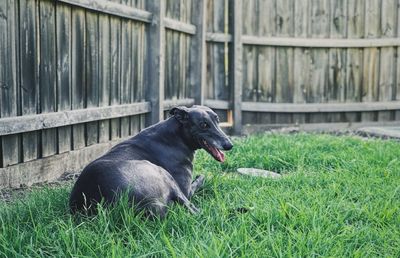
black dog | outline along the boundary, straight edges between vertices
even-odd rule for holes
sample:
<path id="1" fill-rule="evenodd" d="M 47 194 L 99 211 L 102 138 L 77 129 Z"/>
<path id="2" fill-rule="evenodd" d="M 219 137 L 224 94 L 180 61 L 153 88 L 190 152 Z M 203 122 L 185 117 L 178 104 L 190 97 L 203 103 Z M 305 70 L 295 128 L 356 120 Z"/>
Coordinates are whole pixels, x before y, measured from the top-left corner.
<path id="1" fill-rule="evenodd" d="M 107 153 L 85 167 L 74 186 L 70 198 L 70 206 L 71 212 L 82 211 L 91 211 L 102 200 L 107 204 L 112 204 L 120 197 L 122 192 L 127 192 L 130 201 L 149 214 L 164 217 L 167 211 L 167 205 L 175 201 L 185 206 L 193 213 L 197 213 L 198 209 L 188 200 L 204 182 L 204 176 L 199 176 L 192 182 L 193 159 L 195 150 L 202 148 L 208 152 L 219 162 L 224 162 L 224 155 L 221 149 L 229 150 L 234 146 L 218 125 L 219 120 L 217 115 L 209 108 L 202 106 L 193 106 L 192 108 L 180 107 L 173 108 L 170 112 L 172 116 L 168 119 L 163 121 L 144 130 L 135 136 L 115 146 Z"/>

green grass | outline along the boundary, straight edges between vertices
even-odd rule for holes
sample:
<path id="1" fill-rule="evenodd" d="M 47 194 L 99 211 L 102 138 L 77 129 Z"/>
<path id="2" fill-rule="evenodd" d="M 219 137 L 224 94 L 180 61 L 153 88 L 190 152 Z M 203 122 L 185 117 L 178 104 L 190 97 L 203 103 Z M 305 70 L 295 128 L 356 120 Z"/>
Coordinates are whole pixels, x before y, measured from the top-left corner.
<path id="1" fill-rule="evenodd" d="M 226 163 L 219 164 L 203 151 L 197 153 L 195 163 L 196 174 L 206 174 L 206 185 L 193 199 L 194 204 L 202 210 L 201 215 L 193 216 L 179 205 L 173 205 L 165 221 L 150 221 L 134 215 L 124 200 L 114 209 L 101 209 L 98 215 L 93 217 L 72 216 L 68 214 L 67 200 L 71 185 L 58 188 L 39 189 L 12 203 L 0 203 L 0 256 L 13 257 L 41 257 L 45 256 L 60 257 L 70 256 L 79 257 L 136 257 L 140 256 L 165 257 L 250 257 L 289 256 L 374 257 L 400 257 L 400 143 L 395 141 L 367 140 L 349 136 L 297 134 L 293 135 L 267 135 L 236 139 L 234 150 L 228 153 Z M 255 167 L 279 172 L 286 175 L 278 180 L 247 177 L 232 173 L 239 167 Z M 239 213 L 238 208 L 248 208 L 248 213 Z"/>

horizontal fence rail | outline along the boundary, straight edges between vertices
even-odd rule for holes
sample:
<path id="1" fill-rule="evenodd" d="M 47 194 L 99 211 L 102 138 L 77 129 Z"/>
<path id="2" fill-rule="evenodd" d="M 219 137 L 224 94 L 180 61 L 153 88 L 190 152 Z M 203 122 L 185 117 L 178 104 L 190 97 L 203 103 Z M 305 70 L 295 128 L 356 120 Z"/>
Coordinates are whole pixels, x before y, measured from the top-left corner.
<path id="1" fill-rule="evenodd" d="M 371 39 L 344 39 L 322 38 L 300 38 L 278 37 L 261 37 L 246 35 L 242 35 L 242 43 L 246 45 L 274 46 L 287 47 L 295 47 L 318 48 L 364 48 L 387 47 L 395 47 L 400 46 L 400 38 L 393 38 Z"/>
<path id="2" fill-rule="evenodd" d="M 163 106 L 164 110 L 168 110 L 174 107 L 179 106 L 191 106 L 195 104 L 195 100 L 193 99 L 178 99 L 174 100 L 164 100 L 163 102 Z"/>
<path id="3" fill-rule="evenodd" d="M 166 28 L 177 31 L 192 35 L 194 35 L 196 32 L 196 26 L 186 23 L 178 21 L 168 18 L 164 18 L 164 24 Z"/>
<path id="4" fill-rule="evenodd" d="M 56 0 L 56 2 L 65 3 L 71 5 L 81 7 L 90 10 L 96 11 L 102 13 L 109 14 L 115 16 L 134 20 L 139 21 L 150 23 L 152 20 L 152 13 L 146 11 L 131 7 L 121 4 L 105 0 Z"/>
<path id="5" fill-rule="evenodd" d="M 392 102 L 373 102 L 351 103 L 309 103 L 305 104 L 291 103 L 272 103 L 250 102 L 242 102 L 242 111 L 260 112 L 283 113 L 321 113 L 344 112 L 360 112 L 375 111 L 379 111 L 400 110 L 400 101 L 394 101 Z"/>
<path id="6" fill-rule="evenodd" d="M 232 35 L 228 34 L 220 33 L 207 33 L 206 36 L 206 40 L 210 42 L 223 43 L 228 42 L 232 42 Z"/>
<path id="7" fill-rule="evenodd" d="M 66 111 L 60 112 L 46 113 L 16 117 L 2 118 L 0 120 L 0 136 L 14 134 L 59 127 L 96 121 L 123 117 L 144 114 L 151 112 L 151 107 L 149 102 L 144 102 L 142 103 L 138 103 L 114 106 L 100 107 Z"/>

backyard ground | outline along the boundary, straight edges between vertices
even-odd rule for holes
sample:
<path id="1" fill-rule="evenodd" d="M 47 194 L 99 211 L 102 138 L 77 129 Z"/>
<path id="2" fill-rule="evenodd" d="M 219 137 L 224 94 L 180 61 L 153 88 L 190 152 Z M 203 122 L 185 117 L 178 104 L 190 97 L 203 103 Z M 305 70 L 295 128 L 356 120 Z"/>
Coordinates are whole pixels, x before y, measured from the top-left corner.
<path id="1" fill-rule="evenodd" d="M 17 196 L 10 201 L 0 201 L 0 256 L 11 257 L 69 257 L 226 257 L 230 256 L 239 257 L 301 256 L 362 257 L 376 256 L 389 257 L 400 257 L 400 141 L 371 139 L 352 136 L 342 136 L 307 134 L 271 134 L 235 139 L 235 148 L 227 154 L 227 162 L 219 164 L 203 151 L 197 153 L 195 161 L 195 174 L 206 174 L 206 185 L 193 199 L 194 204 L 202 210 L 198 216 L 192 216 L 181 206 L 173 205 L 165 221 L 150 221 L 134 215 L 123 201 L 113 209 L 101 209 L 98 215 L 93 217 L 71 216 L 68 212 L 68 197 L 72 181 L 56 187 L 42 187 Z M 250 167 L 266 169 L 284 174 L 280 179 L 257 178 L 240 175 L 234 172 L 240 167 Z"/>

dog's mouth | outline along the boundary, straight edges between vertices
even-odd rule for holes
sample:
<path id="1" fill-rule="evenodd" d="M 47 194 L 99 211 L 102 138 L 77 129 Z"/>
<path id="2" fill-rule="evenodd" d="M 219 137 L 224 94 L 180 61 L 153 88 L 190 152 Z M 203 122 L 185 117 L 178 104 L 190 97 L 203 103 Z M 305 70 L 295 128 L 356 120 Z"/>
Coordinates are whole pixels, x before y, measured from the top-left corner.
<path id="1" fill-rule="evenodd" d="M 223 152 L 217 148 L 208 143 L 205 139 L 201 140 L 202 145 L 205 150 L 213 156 L 213 158 L 222 163 L 225 159 L 225 156 Z"/>

